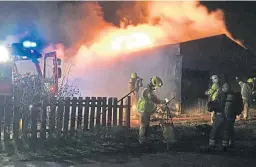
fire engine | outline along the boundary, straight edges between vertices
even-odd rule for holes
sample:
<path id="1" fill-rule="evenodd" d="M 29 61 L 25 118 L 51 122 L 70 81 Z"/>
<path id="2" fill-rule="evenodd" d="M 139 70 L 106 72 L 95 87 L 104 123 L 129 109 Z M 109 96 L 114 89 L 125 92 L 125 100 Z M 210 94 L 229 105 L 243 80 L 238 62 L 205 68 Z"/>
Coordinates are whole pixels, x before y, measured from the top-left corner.
<path id="1" fill-rule="evenodd" d="M 44 56 L 32 47 L 36 47 L 36 44 L 32 42 L 28 43 L 28 41 L 25 43 L 14 43 L 8 47 L 4 46 L 0 46 L 0 96 L 12 96 L 14 100 L 15 105 L 21 104 L 25 104 L 34 105 L 39 103 L 43 97 L 52 97 L 57 96 L 58 90 L 58 79 L 61 78 L 61 59 L 57 58 L 56 52 L 46 53 Z M 46 69 L 52 69 L 50 75 L 48 70 Z M 30 69 L 34 69 L 32 73 L 27 72 L 32 70 Z M 40 64 L 40 61 L 43 61 L 43 65 Z M 47 71 L 49 75 L 47 77 Z M 26 102 L 23 100 L 27 100 Z"/>

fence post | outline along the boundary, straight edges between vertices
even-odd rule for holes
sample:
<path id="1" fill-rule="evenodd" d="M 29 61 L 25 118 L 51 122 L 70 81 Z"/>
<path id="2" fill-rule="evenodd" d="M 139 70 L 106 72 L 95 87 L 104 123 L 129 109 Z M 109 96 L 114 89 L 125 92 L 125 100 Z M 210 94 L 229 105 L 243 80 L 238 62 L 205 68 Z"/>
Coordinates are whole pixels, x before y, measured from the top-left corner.
<path id="1" fill-rule="evenodd" d="M 119 110 L 119 118 L 118 121 L 119 119 L 119 124 L 117 125 L 122 126 L 123 124 L 123 100 L 120 101 Z"/>
<path id="2" fill-rule="evenodd" d="M 46 99 L 44 99 L 43 104 L 42 118 L 41 123 L 40 138 L 43 140 L 47 139 L 46 138 L 46 124 L 47 110 L 48 100 Z"/>
<path id="3" fill-rule="evenodd" d="M 73 97 L 72 102 L 71 118 L 70 127 L 70 135 L 73 136 L 74 135 L 75 127 L 76 113 L 76 109 L 78 102 L 78 101 L 77 97 Z"/>
<path id="4" fill-rule="evenodd" d="M 107 107 L 108 105 L 107 118 L 107 126 L 111 126 L 112 122 L 112 113 L 113 99 L 112 98 L 108 98 L 108 102 Z"/>
<path id="5" fill-rule="evenodd" d="M 114 98 L 113 101 L 113 125 L 115 125 L 116 127 L 117 123 L 117 98 Z"/>
<path id="6" fill-rule="evenodd" d="M 41 106 L 38 104 L 36 106 L 32 108 L 31 119 L 32 119 L 31 122 L 31 144 L 34 149 L 37 141 L 37 118 L 39 110 Z"/>
<path id="7" fill-rule="evenodd" d="M 96 101 L 96 97 L 92 97 L 91 99 L 90 112 L 90 129 L 91 131 L 94 127 L 95 117 L 95 113 Z"/>
<path id="8" fill-rule="evenodd" d="M 13 112 L 12 97 L 10 96 L 5 96 L 5 118 L 4 116 L 5 122 L 4 135 L 4 139 L 5 141 L 9 141 L 10 139 L 10 129 L 11 119 Z"/>
<path id="9" fill-rule="evenodd" d="M 63 115 L 65 107 L 63 106 L 65 106 L 64 102 L 64 98 L 62 97 L 61 96 L 58 100 L 57 105 L 58 106 L 57 113 L 57 137 L 60 138 L 61 138 L 61 136 L 63 125 Z"/>
<path id="10" fill-rule="evenodd" d="M 103 97 L 102 102 L 102 126 L 106 126 L 106 115 L 107 109 L 106 111 L 107 107 L 107 98 L 105 97 Z"/>
<path id="11" fill-rule="evenodd" d="M 96 117 L 96 126 L 99 126 L 100 124 L 101 112 L 102 102 L 102 98 L 101 97 L 97 97 L 97 107 L 96 112 L 97 110 Z"/>
<path id="12" fill-rule="evenodd" d="M 129 129 L 130 127 L 130 120 L 131 106 L 131 98 L 129 95 L 127 98 L 127 104 L 126 108 L 127 106 L 126 113 L 126 125 Z"/>
<path id="13" fill-rule="evenodd" d="M 82 116 L 83 108 L 82 104 L 83 106 L 83 99 L 84 98 L 80 97 L 78 99 L 78 109 L 77 124 L 77 129 L 81 130 L 82 120 Z"/>
<path id="14" fill-rule="evenodd" d="M 27 105 L 24 109 L 23 107 L 22 114 L 22 134 L 24 141 L 27 141 L 28 137 L 28 132 L 29 134 L 28 130 L 28 127 L 29 119 L 31 115 L 30 111 L 29 110 L 28 106 Z"/>
<path id="15" fill-rule="evenodd" d="M 22 127 L 18 126 L 21 124 L 19 124 L 20 118 L 20 112 L 19 108 L 15 106 L 14 109 L 14 114 L 13 129 L 13 138 L 16 142 L 18 140 L 19 136 L 20 128 Z"/>
<path id="16" fill-rule="evenodd" d="M 65 106 L 64 121 L 64 127 L 63 134 L 66 138 L 68 134 L 69 124 L 69 120 L 70 106 L 70 97 L 66 97 L 65 102 Z"/>
<path id="17" fill-rule="evenodd" d="M 2 124 L 3 126 L 2 122 L 3 124 L 4 119 L 4 115 L 5 105 L 5 96 L 1 95 L 0 96 L 0 121 L 1 119 L 0 124 L 0 131 L 1 132 L 3 128 Z M 0 139 L 2 136 L 2 134 L 0 133 Z"/>
<path id="18" fill-rule="evenodd" d="M 49 129 L 49 137 L 52 137 L 53 132 L 54 134 L 56 121 L 55 118 L 56 120 L 55 116 L 56 118 L 56 98 L 52 98 L 54 99 L 51 99 L 50 106 L 49 121 L 49 126 L 50 124 Z"/>
<path id="19" fill-rule="evenodd" d="M 84 117 L 84 129 L 82 130 L 87 131 L 88 129 L 88 118 L 89 114 L 90 102 L 90 97 L 86 97 L 85 102 Z"/>

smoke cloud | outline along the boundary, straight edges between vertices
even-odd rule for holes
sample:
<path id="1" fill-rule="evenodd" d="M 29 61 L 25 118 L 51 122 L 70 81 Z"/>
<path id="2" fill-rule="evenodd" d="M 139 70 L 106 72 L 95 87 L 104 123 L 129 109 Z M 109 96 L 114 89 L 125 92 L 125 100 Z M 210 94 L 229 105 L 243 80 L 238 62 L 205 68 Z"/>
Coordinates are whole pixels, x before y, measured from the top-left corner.
<path id="1" fill-rule="evenodd" d="M 31 8 L 30 14 L 20 16 L 15 14 L 16 20 L 26 20 L 23 18 L 29 18 L 31 23 L 26 24 L 33 24 L 44 39 L 51 44 L 44 49 L 44 52 L 56 50 L 59 57 L 64 60 L 64 64 L 73 65 L 70 75 L 71 80 L 77 80 L 76 83 L 83 95 L 90 96 L 120 96 L 126 94 L 130 72 L 138 72 L 147 84 L 149 76 L 158 75 L 165 77 L 163 69 L 157 67 L 164 63 L 161 56 L 152 57 L 149 59 L 136 52 L 144 53 L 140 49 L 146 49 L 162 45 L 171 44 L 225 33 L 231 37 L 226 28 L 222 11 L 218 10 L 210 13 L 206 8 L 196 1 L 182 2 L 120 2 L 116 3 L 108 2 L 105 5 L 95 2 L 22 2 L 8 3 L 8 5 L 14 7 L 22 12 L 28 13 L 26 9 Z M 112 19 L 115 24 L 105 21 L 108 13 L 116 17 Z M 121 28 L 116 24 L 123 19 L 127 26 Z M 154 54 L 159 55 L 166 55 L 166 51 L 155 51 Z M 171 51 L 176 54 L 177 48 Z M 144 58 L 139 60 L 136 56 Z M 103 11 L 101 5 L 105 7 Z"/>

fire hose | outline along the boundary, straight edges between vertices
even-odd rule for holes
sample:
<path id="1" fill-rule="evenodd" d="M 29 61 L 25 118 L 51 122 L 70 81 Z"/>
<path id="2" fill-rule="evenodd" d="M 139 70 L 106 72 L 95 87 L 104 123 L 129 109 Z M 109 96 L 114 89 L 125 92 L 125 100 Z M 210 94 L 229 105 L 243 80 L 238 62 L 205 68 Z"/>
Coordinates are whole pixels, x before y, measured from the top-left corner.
<path id="1" fill-rule="evenodd" d="M 156 112 L 157 114 L 160 109 L 164 111 L 165 111 L 168 104 L 174 99 L 175 99 L 175 96 L 169 100 L 164 104 L 165 108 L 164 110 L 163 107 L 159 107 L 156 111 L 155 114 Z M 159 119 L 155 118 L 156 119 L 151 119 L 151 121 L 159 121 Z M 167 119 L 165 120 L 168 120 L 169 116 L 169 111 L 167 113 Z M 170 117 L 170 118 L 172 122 L 172 117 Z M 169 107 L 167 108 L 169 109 Z"/>
<path id="2" fill-rule="evenodd" d="M 163 105 L 168 105 L 174 98 L 175 100 L 175 96 L 172 98 Z M 163 109 L 161 107 L 157 109 L 156 111 L 157 113 L 159 109 Z"/>
<path id="3" fill-rule="evenodd" d="M 133 92 L 137 90 L 135 89 L 133 90 L 127 94 L 117 101 L 117 103 L 118 103 L 127 97 L 131 94 L 133 93 L 136 94 Z M 105 112 L 108 111 L 108 108 L 106 108 Z"/>

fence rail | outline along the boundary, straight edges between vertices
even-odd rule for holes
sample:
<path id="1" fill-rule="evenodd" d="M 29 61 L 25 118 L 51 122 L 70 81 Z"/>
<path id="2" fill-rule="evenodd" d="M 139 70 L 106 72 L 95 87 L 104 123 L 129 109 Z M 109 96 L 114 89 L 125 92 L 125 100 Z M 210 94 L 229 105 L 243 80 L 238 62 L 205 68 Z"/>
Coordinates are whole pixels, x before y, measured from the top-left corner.
<path id="1" fill-rule="evenodd" d="M 100 125 L 109 127 L 112 126 L 121 126 L 130 127 L 130 118 L 131 98 L 129 96 L 118 103 L 117 98 L 97 97 L 88 97 L 58 98 L 53 99 L 50 101 L 44 101 L 41 107 L 34 106 L 32 110 L 29 110 L 28 107 L 22 109 L 17 107 L 13 107 L 13 102 L 12 97 L 5 96 L 1 96 L 0 99 L 2 105 L 0 107 L 0 116 L 1 120 L 0 133 L 1 140 L 8 140 L 29 139 L 34 142 L 47 139 L 52 133 L 57 134 L 57 138 L 61 138 L 75 135 L 75 131 L 84 131 L 91 130 Z"/>

